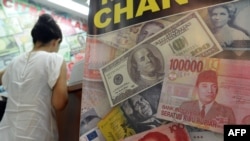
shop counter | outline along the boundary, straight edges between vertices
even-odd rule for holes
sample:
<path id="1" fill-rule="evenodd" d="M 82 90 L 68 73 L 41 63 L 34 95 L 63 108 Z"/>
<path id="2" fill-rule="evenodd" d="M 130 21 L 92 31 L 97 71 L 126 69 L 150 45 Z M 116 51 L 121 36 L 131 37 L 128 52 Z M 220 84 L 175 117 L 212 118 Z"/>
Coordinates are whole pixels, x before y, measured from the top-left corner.
<path id="1" fill-rule="evenodd" d="M 60 137 L 59 141 L 79 141 L 79 137 L 80 121 L 80 113 L 81 105 L 82 87 L 82 83 L 79 83 L 68 87 L 69 100 L 67 105 L 64 110 L 57 113 L 57 119 L 59 127 L 59 137 Z"/>

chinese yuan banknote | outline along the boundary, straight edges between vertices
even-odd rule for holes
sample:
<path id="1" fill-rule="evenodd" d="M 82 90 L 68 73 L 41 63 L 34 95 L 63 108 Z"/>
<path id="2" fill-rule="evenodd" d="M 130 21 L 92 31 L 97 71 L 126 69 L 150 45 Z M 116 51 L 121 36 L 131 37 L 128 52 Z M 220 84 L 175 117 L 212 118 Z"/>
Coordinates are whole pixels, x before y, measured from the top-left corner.
<path id="1" fill-rule="evenodd" d="M 168 58 L 168 62 L 166 62 L 166 68 L 160 100 L 157 112 L 157 117 L 162 119 L 179 122 L 188 125 L 203 129 L 209 130 L 220 133 L 223 133 L 223 126 L 226 124 L 250 124 L 250 91 L 249 87 L 250 83 L 250 61 L 226 59 L 195 57 L 173 56 Z"/>
<path id="2" fill-rule="evenodd" d="M 142 141 L 151 140 L 168 141 L 191 141 L 188 133 L 184 125 L 179 123 L 170 123 L 163 125 L 156 128 L 151 129 L 141 133 L 133 135 L 122 140 L 119 141 Z"/>
<path id="3" fill-rule="evenodd" d="M 209 57 L 214 55 L 222 51 L 222 49 L 200 17 L 197 12 L 186 15 L 164 29 L 140 43 L 123 54 L 114 60 L 110 62 L 101 68 L 100 69 L 102 79 L 105 85 L 106 90 L 108 95 L 111 106 L 117 105 L 119 103 L 138 93 L 147 89 L 158 83 L 162 82 L 164 74 L 164 70 L 166 67 L 164 66 L 168 56 L 176 55 L 179 56 L 190 56 Z"/>

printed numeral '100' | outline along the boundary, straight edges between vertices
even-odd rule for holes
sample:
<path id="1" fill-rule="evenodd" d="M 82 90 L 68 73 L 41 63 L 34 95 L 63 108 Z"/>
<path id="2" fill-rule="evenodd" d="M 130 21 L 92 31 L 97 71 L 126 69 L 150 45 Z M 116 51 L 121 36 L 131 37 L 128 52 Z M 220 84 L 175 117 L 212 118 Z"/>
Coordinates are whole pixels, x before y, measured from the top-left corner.
<path id="1" fill-rule="evenodd" d="M 203 69 L 203 62 L 201 61 L 191 60 L 193 61 L 189 60 L 185 60 L 181 59 L 180 60 L 176 59 L 171 59 L 170 62 L 170 70 L 188 71 L 195 72 L 201 72 Z"/>

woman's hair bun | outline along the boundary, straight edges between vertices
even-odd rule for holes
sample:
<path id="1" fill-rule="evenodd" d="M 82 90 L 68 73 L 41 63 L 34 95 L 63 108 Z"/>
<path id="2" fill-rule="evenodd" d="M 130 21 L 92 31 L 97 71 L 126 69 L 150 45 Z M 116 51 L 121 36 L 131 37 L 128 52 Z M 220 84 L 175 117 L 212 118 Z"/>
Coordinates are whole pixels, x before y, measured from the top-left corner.
<path id="1" fill-rule="evenodd" d="M 56 22 L 51 15 L 47 14 L 43 14 L 39 16 L 39 18 L 33 28 L 31 32 L 31 35 L 33 39 L 33 41 L 34 45 L 37 41 L 39 41 L 46 44 L 47 43 L 54 39 L 61 39 L 62 41 L 62 33 L 60 28 L 57 24 Z"/>
<path id="2" fill-rule="evenodd" d="M 55 22 L 53 18 L 48 14 L 44 14 L 40 16 L 37 22 L 40 23 L 42 23 L 47 24 L 51 22 Z"/>

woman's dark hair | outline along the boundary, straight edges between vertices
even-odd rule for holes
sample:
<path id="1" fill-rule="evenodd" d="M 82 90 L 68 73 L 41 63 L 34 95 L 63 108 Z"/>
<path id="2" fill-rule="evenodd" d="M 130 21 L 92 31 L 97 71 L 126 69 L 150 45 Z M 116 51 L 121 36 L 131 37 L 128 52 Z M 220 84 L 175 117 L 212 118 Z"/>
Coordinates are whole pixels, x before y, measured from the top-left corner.
<path id="1" fill-rule="evenodd" d="M 45 44 L 49 42 L 54 39 L 61 39 L 60 42 L 62 41 L 62 32 L 60 28 L 57 24 L 56 22 L 51 15 L 47 14 L 43 14 L 41 15 L 40 15 L 38 20 L 35 24 L 31 32 L 31 35 L 33 39 L 33 41 L 34 45 L 37 41 L 39 41 Z"/>

